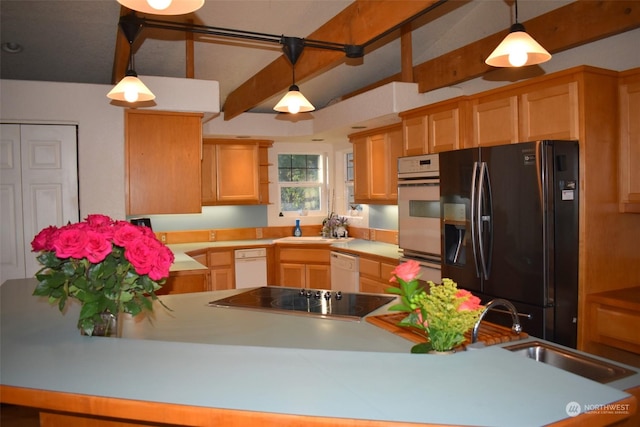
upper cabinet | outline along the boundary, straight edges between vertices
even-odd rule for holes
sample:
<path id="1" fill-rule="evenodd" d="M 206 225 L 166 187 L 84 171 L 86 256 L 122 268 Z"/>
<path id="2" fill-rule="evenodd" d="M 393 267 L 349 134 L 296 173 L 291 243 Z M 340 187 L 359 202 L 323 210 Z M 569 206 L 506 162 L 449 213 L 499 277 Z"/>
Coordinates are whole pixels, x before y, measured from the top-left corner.
<path id="1" fill-rule="evenodd" d="M 354 199 L 356 203 L 385 204 L 397 204 L 397 159 L 403 154 L 402 141 L 402 129 L 399 124 L 373 130 L 350 135 L 349 138 L 353 145 L 354 169 Z"/>
<path id="2" fill-rule="evenodd" d="M 201 113 L 181 113 L 145 110 L 125 110 L 125 160 L 126 186 L 125 190 L 127 215 L 197 213 L 201 213 L 200 168 L 202 137 Z"/>
<path id="3" fill-rule="evenodd" d="M 267 150 L 271 145 L 271 141 L 260 141 L 256 140 L 244 141 L 220 139 L 204 139 L 203 144 L 202 175 L 202 205 L 222 205 L 269 204 L 268 189 L 268 177 Z"/>
<path id="4" fill-rule="evenodd" d="M 462 97 L 400 113 L 402 119 L 403 143 L 403 155 L 407 156 L 446 151 L 463 148 L 465 135 L 464 129 L 466 121 L 465 116 L 467 100 Z"/>
<path id="5" fill-rule="evenodd" d="M 619 94 L 620 112 L 620 135 L 619 158 L 619 192 L 620 212 L 640 213 L 640 120 L 637 120 L 640 116 L 640 67 L 624 73 L 620 76 Z"/>
<path id="6" fill-rule="evenodd" d="M 488 146 L 548 139 L 579 139 L 578 82 L 561 80 L 553 80 L 485 92 L 470 98 L 470 107 L 471 119 L 470 138 L 471 146 Z"/>

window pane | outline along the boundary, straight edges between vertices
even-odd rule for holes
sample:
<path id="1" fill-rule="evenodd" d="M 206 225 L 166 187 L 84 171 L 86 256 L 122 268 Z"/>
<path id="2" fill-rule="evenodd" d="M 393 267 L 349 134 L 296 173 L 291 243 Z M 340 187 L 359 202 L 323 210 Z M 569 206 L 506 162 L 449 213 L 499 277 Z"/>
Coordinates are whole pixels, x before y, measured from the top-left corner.
<path id="1" fill-rule="evenodd" d="M 291 166 L 291 155 L 278 155 L 278 167 L 281 168 L 290 168 Z"/>
<path id="2" fill-rule="evenodd" d="M 297 211 L 302 209 L 304 210 L 315 211 L 320 209 L 321 200 L 320 199 L 320 187 L 281 187 L 281 211 Z"/>
<path id="3" fill-rule="evenodd" d="M 292 167 L 301 168 L 305 168 L 306 166 L 306 155 L 293 155 L 291 156 L 292 160 L 291 165 Z"/>

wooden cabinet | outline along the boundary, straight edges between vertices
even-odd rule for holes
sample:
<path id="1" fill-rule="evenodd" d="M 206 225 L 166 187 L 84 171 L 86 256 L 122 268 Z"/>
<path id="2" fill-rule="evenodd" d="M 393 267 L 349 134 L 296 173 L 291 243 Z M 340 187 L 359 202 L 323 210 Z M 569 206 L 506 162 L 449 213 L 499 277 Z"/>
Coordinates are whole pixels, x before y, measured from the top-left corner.
<path id="1" fill-rule="evenodd" d="M 287 287 L 310 288 L 315 289 L 331 289 L 330 258 L 330 251 L 327 245 L 320 247 L 314 245 L 313 249 L 305 245 L 293 245 L 289 246 L 283 245 L 276 245 L 276 258 L 278 265 L 276 282 L 277 280 L 277 285 Z"/>
<path id="2" fill-rule="evenodd" d="M 620 141 L 618 158 L 619 162 L 619 208 L 621 212 L 640 213 L 640 91 L 640 67 L 621 74 L 620 79 L 619 92 L 620 114 Z"/>
<path id="3" fill-rule="evenodd" d="M 471 138 L 473 146 L 488 146 L 508 144 L 520 142 L 518 126 L 518 97 L 514 95 L 503 96 L 501 93 L 498 97 L 494 96 L 482 96 L 474 98 L 471 102 L 472 125 Z"/>
<path id="4" fill-rule="evenodd" d="M 155 294 L 160 295 L 186 293 L 209 291 L 209 270 L 190 270 L 188 271 L 172 272 L 161 289 Z"/>
<path id="5" fill-rule="evenodd" d="M 531 141 L 547 139 L 553 139 L 574 140 L 579 138 L 578 82 L 573 81 L 551 85 L 543 83 L 529 87 L 527 91 L 520 96 L 520 136 L 523 141 Z"/>
<path id="6" fill-rule="evenodd" d="M 586 350 L 636 366 L 640 366 L 640 306 L 640 287 L 634 287 L 591 294 L 587 298 L 587 320 L 589 324 L 588 333 L 589 346 Z"/>
<path id="7" fill-rule="evenodd" d="M 466 98 L 461 97 L 424 107 L 418 108 L 401 113 L 403 138 L 403 155 L 407 156 L 439 152 L 457 149 L 464 147 L 465 131 Z"/>
<path id="8" fill-rule="evenodd" d="M 127 215 L 197 213 L 201 213 L 200 168 L 202 137 L 201 122 L 202 114 L 165 112 L 159 111 L 125 110 L 125 191 Z"/>
<path id="9" fill-rule="evenodd" d="M 402 132 L 399 124 L 370 131 L 350 135 L 349 138 L 353 145 L 354 171 L 354 198 L 356 203 L 387 204 L 397 204 L 397 158 L 402 155 Z"/>
<path id="10" fill-rule="evenodd" d="M 579 113 L 578 82 L 566 78 L 559 81 L 544 81 L 540 83 L 499 89 L 470 97 L 471 129 L 471 146 L 488 146 L 548 139 L 567 139 L 574 140 L 579 138 Z"/>
<path id="11" fill-rule="evenodd" d="M 210 289 L 213 290 L 235 289 L 234 251 L 234 249 L 224 249 L 209 249 L 207 256 L 207 262 L 210 272 Z"/>
<path id="12" fill-rule="evenodd" d="M 231 205 L 254 204 L 265 204 L 269 203 L 268 190 L 268 163 L 266 163 L 267 150 L 271 143 L 270 141 L 245 141 L 214 139 L 204 139 L 203 144 L 202 175 L 202 205 Z"/>
<path id="13" fill-rule="evenodd" d="M 397 267 L 397 261 L 394 261 L 383 258 L 361 256 L 359 261 L 360 279 L 360 292 L 371 293 L 384 293 L 387 288 L 391 286 L 389 280 L 391 277 L 391 272 Z"/>

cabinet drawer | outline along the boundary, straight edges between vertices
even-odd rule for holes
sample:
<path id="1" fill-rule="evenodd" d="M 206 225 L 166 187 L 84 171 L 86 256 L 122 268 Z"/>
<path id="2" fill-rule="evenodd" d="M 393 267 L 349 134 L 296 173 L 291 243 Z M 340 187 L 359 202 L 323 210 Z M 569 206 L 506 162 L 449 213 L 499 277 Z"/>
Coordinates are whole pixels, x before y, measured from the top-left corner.
<path id="1" fill-rule="evenodd" d="M 360 263 L 359 261 L 360 274 L 363 275 L 372 276 L 377 278 L 381 278 L 380 273 L 381 273 L 380 266 L 380 262 L 360 257 Z"/>
<path id="2" fill-rule="evenodd" d="M 311 249 L 289 248 L 281 248 L 279 254 L 279 261 L 282 262 L 321 263 L 330 263 L 330 253 L 329 249 Z"/>
<path id="3" fill-rule="evenodd" d="M 208 267 L 223 266 L 227 266 L 232 264 L 232 251 L 224 251 L 222 252 L 209 252 L 208 257 Z"/>
<path id="4" fill-rule="evenodd" d="M 389 264 L 385 263 L 381 263 L 380 265 L 380 269 L 381 279 L 385 280 L 389 280 L 391 278 L 393 270 L 396 268 L 396 265 Z"/>
<path id="5" fill-rule="evenodd" d="M 640 353 L 640 335 L 637 330 L 640 330 L 640 314 L 637 312 L 610 306 L 597 304 L 593 310 L 595 321 L 595 332 L 594 340 L 606 344 L 632 351 L 636 353 Z"/>

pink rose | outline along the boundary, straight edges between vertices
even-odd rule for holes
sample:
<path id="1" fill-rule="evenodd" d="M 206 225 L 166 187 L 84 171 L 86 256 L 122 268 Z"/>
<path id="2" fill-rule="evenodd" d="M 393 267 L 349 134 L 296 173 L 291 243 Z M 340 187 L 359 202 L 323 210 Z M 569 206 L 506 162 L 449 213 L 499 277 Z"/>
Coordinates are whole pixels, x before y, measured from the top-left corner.
<path id="1" fill-rule="evenodd" d="M 93 228 L 101 228 L 107 226 L 111 226 L 113 222 L 111 218 L 105 215 L 99 214 L 89 214 L 85 219 L 86 223 Z"/>
<path id="2" fill-rule="evenodd" d="M 120 221 L 114 226 L 113 241 L 116 245 L 123 247 L 127 247 L 133 242 L 143 237 L 143 233 L 140 229 L 141 227 L 136 226 L 125 221 Z"/>
<path id="3" fill-rule="evenodd" d="M 88 238 L 86 232 L 82 227 L 77 227 L 73 225 L 69 225 L 62 228 L 53 244 L 57 257 L 62 259 L 71 257 L 80 259 L 84 257 L 85 246 L 88 244 Z"/>
<path id="4" fill-rule="evenodd" d="M 457 291 L 455 296 L 459 299 L 464 299 L 464 301 L 458 306 L 457 311 L 470 311 L 475 310 L 481 308 L 480 304 L 481 300 L 477 297 L 472 294 L 468 291 L 461 289 Z"/>
<path id="5" fill-rule="evenodd" d="M 168 277 L 170 268 L 174 260 L 174 255 L 165 245 L 159 245 L 157 253 L 156 260 L 152 268 L 148 274 L 151 279 L 157 281 L 162 279 Z"/>
<path id="6" fill-rule="evenodd" d="M 92 263 L 98 263 L 104 260 L 112 251 L 112 246 L 110 242 L 102 233 L 90 230 L 86 232 L 88 240 L 85 249 L 85 257 Z"/>
<path id="7" fill-rule="evenodd" d="M 57 227 L 53 226 L 49 226 L 41 230 L 34 238 L 31 243 L 32 249 L 33 252 L 46 251 L 54 251 L 53 243 L 59 231 Z"/>
<path id="8" fill-rule="evenodd" d="M 406 262 L 397 266 L 392 272 L 392 276 L 389 282 L 397 282 L 396 277 L 406 282 L 410 282 L 418 277 L 420 273 L 420 266 L 418 262 L 413 260 L 410 260 Z"/>
<path id="9" fill-rule="evenodd" d="M 145 236 L 140 236 L 139 238 L 128 243 L 124 253 L 125 257 L 133 266 L 136 272 L 140 275 L 148 274 L 155 264 L 157 255 L 157 249 L 153 246 L 160 242 L 158 242 Z"/>

